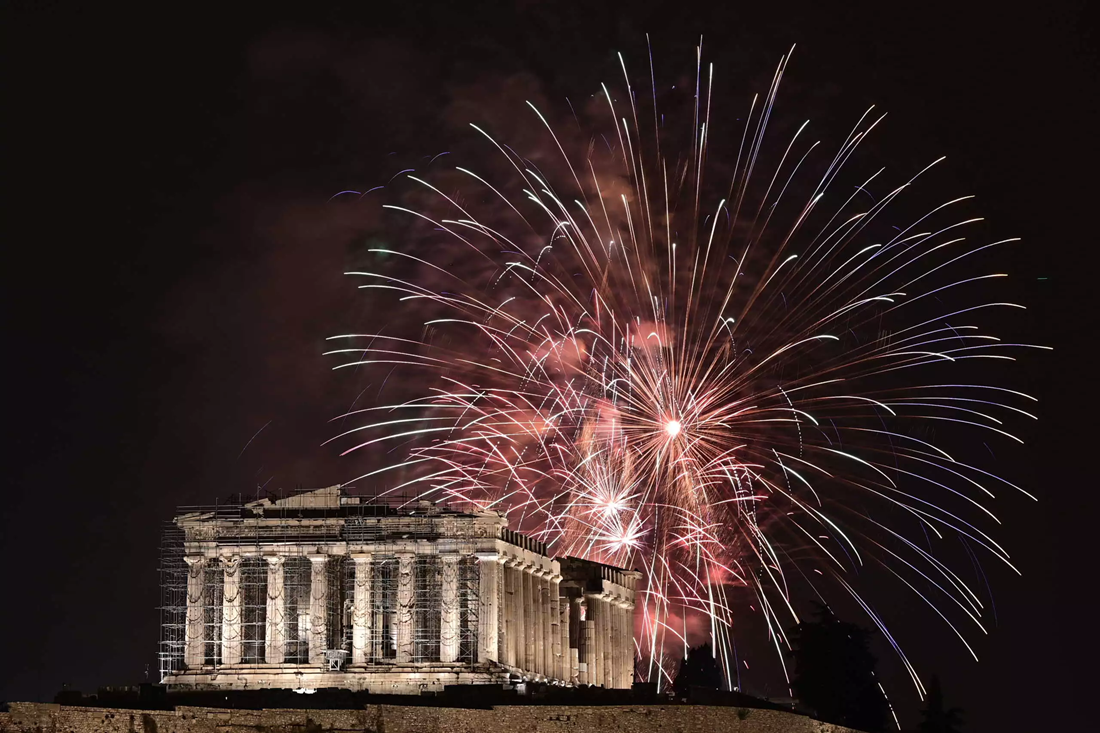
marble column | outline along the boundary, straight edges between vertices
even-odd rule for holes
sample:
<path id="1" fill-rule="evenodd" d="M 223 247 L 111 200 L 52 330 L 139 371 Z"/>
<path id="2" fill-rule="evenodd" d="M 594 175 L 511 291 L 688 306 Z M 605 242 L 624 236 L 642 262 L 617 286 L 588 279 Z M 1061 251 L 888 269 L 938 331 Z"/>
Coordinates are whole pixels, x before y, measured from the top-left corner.
<path id="1" fill-rule="evenodd" d="M 222 645 L 222 665 L 235 665 L 241 663 L 242 653 L 241 602 L 240 589 L 241 569 L 241 556 L 221 556 L 223 572 Z"/>
<path id="2" fill-rule="evenodd" d="M 524 664 L 519 665 L 529 672 L 535 672 L 536 661 L 535 650 L 535 638 L 537 633 L 538 621 L 535 611 L 538 607 L 538 586 L 532 573 L 534 569 L 532 565 L 525 565 L 521 572 L 524 579 Z"/>
<path id="3" fill-rule="evenodd" d="M 567 627 L 568 619 L 567 610 L 563 617 L 559 594 L 562 575 L 555 573 L 548 577 L 549 589 L 550 642 L 550 652 L 551 666 L 548 673 L 550 677 L 561 680 L 568 679 L 564 673 L 562 635 L 562 629 Z"/>
<path id="4" fill-rule="evenodd" d="M 516 605 L 515 600 L 516 596 L 515 585 L 515 569 L 510 559 L 505 558 L 502 568 L 502 573 L 504 589 L 503 596 L 504 601 L 503 628 L 504 634 L 503 645 L 505 666 L 516 667 L 516 626 L 515 613 Z"/>
<path id="5" fill-rule="evenodd" d="M 607 675 L 609 688 L 618 688 L 621 671 L 619 659 L 621 651 L 618 632 L 619 626 L 618 607 L 613 598 L 609 598 L 605 601 L 608 614 L 608 641 L 609 651 L 607 655 Z"/>
<path id="6" fill-rule="evenodd" d="M 576 654 L 576 675 L 575 684 L 587 684 L 587 671 L 581 669 L 580 664 L 586 661 L 584 656 L 585 640 L 584 623 L 585 613 L 583 597 L 574 597 L 569 604 L 569 623 L 571 658 L 574 650 Z"/>
<path id="7" fill-rule="evenodd" d="M 312 555 L 309 558 L 311 565 L 309 653 L 308 658 L 310 664 L 325 665 L 325 651 L 328 645 L 327 640 L 327 555 Z"/>
<path id="8" fill-rule="evenodd" d="M 499 648 L 500 642 L 499 632 L 500 624 L 499 578 L 501 574 L 503 559 L 497 552 L 476 553 L 479 564 L 479 599 L 480 603 L 478 625 L 478 648 L 477 661 L 482 664 L 491 661 L 500 661 L 501 657 Z"/>
<path id="9" fill-rule="evenodd" d="M 381 660 L 385 657 L 391 631 L 388 625 L 387 613 L 395 617 L 395 610 L 385 609 L 382 597 L 377 600 L 371 598 L 371 613 L 373 621 L 369 638 L 368 660 Z M 395 562 L 387 560 L 372 564 L 371 577 L 378 575 L 380 582 L 380 588 L 387 586 L 385 578 L 392 573 L 395 566 Z"/>
<path id="10" fill-rule="evenodd" d="M 584 615 L 583 628 L 584 646 L 582 653 L 586 667 L 585 678 L 585 683 L 589 685 L 597 685 L 601 683 L 599 675 L 598 652 L 596 628 L 596 620 L 598 616 L 598 602 L 593 596 L 586 596 L 584 600 Z"/>
<path id="11" fill-rule="evenodd" d="M 413 632 L 414 580 L 414 573 L 415 555 L 411 553 L 402 553 L 397 555 L 398 561 L 397 604 L 397 616 L 396 663 L 408 663 L 412 661 L 414 641 Z"/>
<path id="12" fill-rule="evenodd" d="M 550 578 L 553 573 L 549 570 L 544 570 L 541 577 L 542 593 L 542 605 L 541 610 L 542 622 L 543 653 L 542 658 L 543 674 L 548 678 L 554 678 L 554 655 L 553 634 L 556 628 L 555 618 L 552 612 L 553 605 L 551 599 L 552 584 Z"/>
<path id="13" fill-rule="evenodd" d="M 600 624 L 597 632 L 599 636 L 598 647 L 602 661 L 602 678 L 604 687 L 609 689 L 614 687 L 615 683 L 612 660 L 613 640 L 611 629 L 612 606 L 605 593 L 599 600 L 600 610 Z"/>
<path id="14" fill-rule="evenodd" d="M 626 651 L 626 657 L 624 661 L 624 680 L 627 686 L 632 687 L 634 683 L 635 655 L 634 632 L 634 617 L 633 608 L 629 601 L 625 601 L 622 611 L 624 623 L 623 634 L 623 640 Z"/>
<path id="15" fill-rule="evenodd" d="M 628 621 L 626 614 L 625 600 L 619 597 L 616 608 L 618 621 L 617 642 L 619 651 L 617 680 L 622 688 L 629 688 L 632 684 L 632 675 L 630 661 L 633 656 L 632 641 L 626 631 Z"/>
<path id="16" fill-rule="evenodd" d="M 373 555 L 368 553 L 352 555 L 355 566 L 355 573 L 352 620 L 352 664 L 366 664 L 371 655 L 371 644 L 373 613 L 372 603 Z"/>
<path id="17" fill-rule="evenodd" d="M 534 567 L 531 574 L 533 593 L 533 605 L 534 623 L 533 627 L 534 643 L 533 647 L 534 653 L 534 662 L 531 670 L 540 675 L 547 675 L 546 662 L 546 611 L 548 604 L 545 585 L 545 571 Z"/>
<path id="18" fill-rule="evenodd" d="M 461 557 L 457 554 L 442 554 L 440 558 L 441 562 L 441 613 L 440 636 L 440 662 L 445 663 L 453 663 L 458 659 L 459 647 L 459 620 L 458 575 L 458 562 Z"/>
<path id="19" fill-rule="evenodd" d="M 594 654 L 595 671 L 590 670 L 590 678 L 593 683 L 606 688 L 608 684 L 605 661 L 608 652 L 607 637 L 605 632 L 606 612 L 606 607 L 601 594 L 589 597 L 588 613 L 593 622 Z"/>
<path id="20" fill-rule="evenodd" d="M 285 575 L 284 556 L 265 556 L 268 565 L 267 576 L 265 646 L 265 662 L 269 664 L 283 664 L 285 657 L 286 626 L 284 585 Z"/>
<path id="21" fill-rule="evenodd" d="M 205 635 L 204 631 L 206 590 L 205 581 L 206 558 L 199 556 L 185 556 L 185 560 L 188 566 L 186 607 L 185 644 L 184 663 L 187 668 L 197 668 L 203 666 L 205 659 Z"/>
<path id="22" fill-rule="evenodd" d="M 525 570 L 525 564 L 519 559 L 515 561 L 513 582 L 514 586 L 513 600 L 514 604 L 515 649 L 514 666 L 526 670 L 526 650 L 528 646 L 526 617 L 527 595 L 528 587 L 524 579 L 528 576 Z"/>
<path id="23" fill-rule="evenodd" d="M 614 622 L 614 643 L 616 652 L 615 657 L 615 670 L 614 674 L 617 687 L 622 688 L 629 687 L 625 678 L 626 666 L 625 661 L 627 651 L 623 631 L 625 625 L 621 600 L 617 596 L 613 604 Z"/>

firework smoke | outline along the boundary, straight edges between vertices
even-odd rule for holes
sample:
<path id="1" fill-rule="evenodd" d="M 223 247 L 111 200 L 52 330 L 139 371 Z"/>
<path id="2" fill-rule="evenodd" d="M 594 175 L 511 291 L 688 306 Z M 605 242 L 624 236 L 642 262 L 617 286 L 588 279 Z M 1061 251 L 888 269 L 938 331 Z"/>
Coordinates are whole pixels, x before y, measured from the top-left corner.
<path id="1" fill-rule="evenodd" d="M 861 168 L 860 147 L 883 118 L 869 109 L 834 149 L 808 139 L 805 124 L 779 146 L 765 140 L 786 62 L 783 58 L 765 95 L 748 101 L 743 129 L 721 133 L 731 157 L 710 162 L 712 67 L 697 63 L 692 104 L 679 127 L 665 120 L 650 62 L 651 107 L 644 105 L 623 63 L 620 93 L 605 87 L 581 112 L 598 130 L 558 132 L 533 103 L 519 150 L 477 126 L 486 155 L 479 169 L 459 165 L 434 175 L 408 174 L 405 198 L 385 207 L 403 220 L 402 244 L 374 248 L 378 266 L 349 274 L 378 296 L 394 298 L 383 328 L 332 337 L 338 368 L 374 369 L 401 385 L 401 400 L 340 415 L 345 452 L 384 450 L 390 462 L 362 478 L 386 482 L 386 491 L 504 511 L 512 528 L 538 536 L 555 552 L 643 570 L 646 591 L 636 619 L 639 672 L 662 685 L 687 642 L 689 619 L 704 620 L 733 688 L 734 598 L 746 593 L 763 614 L 780 658 L 801 599 L 839 593 L 858 604 L 896 649 L 920 692 L 921 679 L 860 587 L 863 569 L 875 567 L 891 575 L 968 647 L 967 635 L 983 630 L 980 596 L 931 549 L 936 539 L 956 535 L 1008 565 L 1009 556 L 987 531 L 996 520 L 987 505 L 996 492 L 1017 487 L 947 451 L 927 430 L 933 425 L 968 446 L 993 438 L 1019 442 L 1008 426 L 1032 397 L 988 382 L 987 361 L 1010 361 L 1023 345 L 1004 343 L 982 330 L 992 312 L 1021 307 L 986 296 L 1001 274 L 982 270 L 987 252 L 1011 241 L 970 241 L 966 236 L 979 219 L 962 215 L 969 197 L 950 199 L 916 211 L 906 199 L 940 161 L 888 185 L 880 170 Z"/>

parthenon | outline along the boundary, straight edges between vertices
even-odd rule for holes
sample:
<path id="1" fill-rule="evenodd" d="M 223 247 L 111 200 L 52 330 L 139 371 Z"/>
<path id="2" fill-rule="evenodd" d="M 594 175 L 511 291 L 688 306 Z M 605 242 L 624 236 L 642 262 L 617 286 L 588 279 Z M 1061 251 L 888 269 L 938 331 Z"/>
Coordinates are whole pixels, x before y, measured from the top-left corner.
<path id="1" fill-rule="evenodd" d="M 162 553 L 161 679 L 171 689 L 341 688 L 379 693 L 417 693 L 466 684 L 510 685 L 530 680 L 569 686 L 631 687 L 634 667 L 633 614 L 638 573 L 576 558 L 551 558 L 545 544 L 507 529 L 504 517 L 494 512 L 464 512 L 418 501 L 411 510 L 373 502 L 334 486 L 284 498 L 182 510 L 166 530 Z"/>

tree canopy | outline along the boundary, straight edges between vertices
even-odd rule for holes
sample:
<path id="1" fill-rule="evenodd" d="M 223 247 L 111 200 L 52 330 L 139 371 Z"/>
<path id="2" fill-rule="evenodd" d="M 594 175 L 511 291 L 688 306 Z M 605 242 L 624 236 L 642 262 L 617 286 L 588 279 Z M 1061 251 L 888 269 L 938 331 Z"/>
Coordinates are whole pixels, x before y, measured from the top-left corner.
<path id="1" fill-rule="evenodd" d="M 816 617 L 795 627 L 791 635 L 795 673 L 791 688 L 800 703 L 813 710 L 817 717 L 824 721 L 869 731 L 885 731 L 889 717 L 889 707 L 874 673 L 876 660 L 869 648 L 871 632 L 857 625 L 840 621 L 827 606 L 819 606 Z"/>
<path id="2" fill-rule="evenodd" d="M 963 721 L 962 709 L 956 707 L 945 709 L 941 685 L 938 676 L 933 676 L 929 685 L 926 706 L 922 713 L 924 719 L 919 726 L 920 733 L 960 733 Z"/>
<path id="3" fill-rule="evenodd" d="M 686 657 L 682 660 L 672 688 L 678 697 L 686 697 L 691 687 L 701 687 L 709 689 L 719 689 L 723 681 L 723 675 L 718 663 L 714 656 L 711 644 L 707 642 L 699 646 L 689 649 Z"/>

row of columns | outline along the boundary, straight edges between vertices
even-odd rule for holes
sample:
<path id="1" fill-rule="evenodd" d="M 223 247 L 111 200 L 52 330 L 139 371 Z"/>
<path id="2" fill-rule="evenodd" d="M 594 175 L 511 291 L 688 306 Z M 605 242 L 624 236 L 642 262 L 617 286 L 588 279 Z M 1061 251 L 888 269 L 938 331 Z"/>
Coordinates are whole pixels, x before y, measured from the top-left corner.
<path id="1" fill-rule="evenodd" d="M 634 665 L 633 614 L 632 606 L 626 599 L 607 592 L 599 593 L 589 592 L 576 599 L 574 617 L 578 619 L 583 618 L 582 633 L 578 634 L 578 656 L 583 665 L 578 671 L 577 677 L 578 683 L 613 688 L 629 688 L 633 682 Z"/>
<path id="2" fill-rule="evenodd" d="M 612 688 L 630 687 L 633 679 L 633 613 L 630 601 L 614 594 L 589 592 L 573 599 L 561 597 L 561 575 L 526 559 L 489 552 L 475 555 L 481 564 L 477 662 L 497 662 L 535 676 Z M 369 553 L 351 554 L 355 569 L 351 611 L 353 664 L 366 664 L 382 656 L 382 635 L 375 630 L 383 622 L 373 605 L 374 556 Z M 265 663 L 284 664 L 286 643 L 284 572 L 285 556 L 265 556 L 267 571 Z M 220 557 L 224 578 L 222 606 L 222 665 L 240 664 L 242 658 L 240 556 Z M 185 663 L 188 668 L 201 667 L 205 661 L 204 621 L 206 557 L 188 556 Z M 397 558 L 396 612 L 396 651 L 394 663 L 410 663 L 414 655 L 415 553 L 399 553 Z M 458 588 L 458 554 L 442 554 L 441 559 L 441 592 L 440 663 L 457 662 L 461 633 Z M 309 663 L 324 664 L 327 638 L 326 617 L 327 590 L 326 555 L 311 555 Z M 570 643 L 570 626 L 574 627 L 574 644 Z"/>
<path id="3" fill-rule="evenodd" d="M 383 621 L 382 613 L 374 607 L 374 558 L 372 553 L 351 554 L 355 567 L 352 606 L 352 664 L 365 664 L 382 656 L 382 641 L 380 628 Z M 415 595 L 414 578 L 416 555 L 412 553 L 401 553 L 396 556 L 398 561 L 397 574 L 395 619 L 396 623 L 395 637 L 396 641 L 395 662 L 406 663 L 412 660 L 414 643 L 413 623 Z"/>
<path id="4" fill-rule="evenodd" d="M 381 626 L 383 618 L 374 605 L 374 557 L 372 553 L 358 553 L 350 555 L 355 565 L 352 604 L 352 664 L 364 664 L 382 656 L 382 639 L 376 628 Z M 397 557 L 396 618 L 396 662 L 410 662 L 413 656 L 413 605 L 415 600 L 414 573 L 415 553 L 399 553 Z M 441 638 L 441 648 L 446 646 Z"/>
<path id="5" fill-rule="evenodd" d="M 568 649 L 568 614 L 561 614 L 560 582 L 563 576 L 520 557 L 502 558 L 503 595 L 504 617 L 502 626 L 503 636 L 497 661 L 507 666 L 519 669 L 530 674 L 555 679 L 569 680 Z"/>
<path id="6" fill-rule="evenodd" d="M 373 599 L 374 556 L 370 553 L 351 554 L 356 567 L 352 605 L 352 664 L 365 664 L 382 656 L 381 636 L 374 627 L 382 623 L 381 613 L 376 614 Z M 458 660 L 461 636 L 458 565 L 461 555 L 453 554 L 440 554 L 441 593 L 440 662 L 451 663 Z M 415 553 L 397 553 L 396 611 L 396 638 L 395 663 L 411 663 L 414 657 Z"/>
<path id="7" fill-rule="evenodd" d="M 265 642 L 265 662 L 269 664 L 281 664 L 285 662 L 286 642 L 285 577 L 285 556 L 266 556 L 267 568 Z M 309 614 L 310 622 L 308 646 L 309 650 L 309 664 L 324 664 L 327 644 L 327 616 L 326 612 L 327 592 L 326 555 L 310 555 L 311 570 Z M 228 597 L 223 593 L 223 638 L 222 663 L 227 665 L 240 663 L 240 628 L 239 557 L 223 558 L 225 569 L 225 581 L 229 582 L 230 562 L 235 565 L 237 591 L 234 595 L 232 613 L 227 613 Z M 234 645 L 233 653 L 227 654 L 228 645 Z M 228 629 L 226 619 L 232 617 L 232 622 Z"/>
<path id="8" fill-rule="evenodd" d="M 207 589 L 205 581 L 208 559 L 201 556 L 187 556 L 188 572 L 184 663 L 189 668 L 201 667 L 205 661 L 205 632 L 204 627 Z M 233 555 L 219 558 L 223 574 L 221 656 L 223 666 L 239 664 L 242 659 L 243 641 L 241 623 L 241 556 Z M 273 555 L 264 557 L 267 563 L 265 641 L 264 661 L 269 664 L 281 664 L 285 661 L 286 633 L 284 556 Z M 309 663 L 323 663 L 327 637 L 326 601 L 327 597 L 326 555 L 308 556 L 311 561 Z"/>
<path id="9" fill-rule="evenodd" d="M 366 664 L 370 658 L 381 656 L 381 639 L 371 632 L 380 619 L 376 619 L 373 606 L 373 554 L 353 554 L 355 575 L 352 605 L 352 664 Z M 195 668 L 203 666 L 205 659 L 204 615 L 207 603 L 205 576 L 208 560 L 201 556 L 186 556 L 188 568 L 184 666 Z M 264 661 L 268 664 L 282 664 L 285 660 L 286 638 L 285 589 L 285 555 L 267 556 L 265 648 Z M 222 556 L 220 560 L 223 570 L 222 665 L 240 664 L 242 656 L 240 556 Z M 453 662 L 458 659 L 461 630 L 458 591 L 458 554 L 443 554 L 441 558 L 442 598 L 440 644 L 440 662 Z M 396 663 L 412 662 L 414 639 L 413 621 L 415 597 L 414 576 L 415 553 L 401 553 L 397 556 L 396 623 Z M 324 664 L 327 641 L 327 555 L 311 555 L 309 660 L 310 664 Z M 495 615 L 497 605 L 494 601 L 488 612 Z"/>

